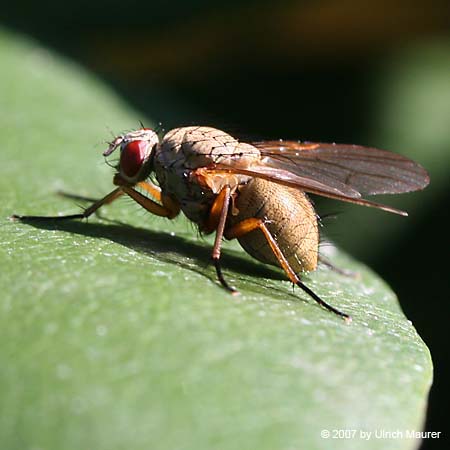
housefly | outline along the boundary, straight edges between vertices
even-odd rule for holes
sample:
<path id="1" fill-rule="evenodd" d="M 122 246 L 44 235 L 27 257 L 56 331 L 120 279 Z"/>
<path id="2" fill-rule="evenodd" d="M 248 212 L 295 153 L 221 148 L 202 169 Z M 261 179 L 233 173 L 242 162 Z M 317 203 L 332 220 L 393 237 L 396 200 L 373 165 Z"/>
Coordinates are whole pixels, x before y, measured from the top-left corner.
<path id="1" fill-rule="evenodd" d="M 317 216 L 307 194 L 311 193 L 338 200 L 371 207 L 406 216 L 406 212 L 364 199 L 362 195 L 393 194 L 423 189 L 429 182 L 428 174 L 420 165 L 402 156 L 382 150 L 362 146 L 276 140 L 277 141 L 241 142 L 224 131 L 205 126 L 191 126 L 173 129 L 160 138 L 153 129 L 143 128 L 116 137 L 103 154 L 105 158 L 120 148 L 120 156 L 113 182 L 116 188 L 79 214 L 52 217 L 30 216 L 12 216 L 17 220 L 28 221 L 47 219 L 60 220 L 87 218 L 102 206 L 112 202 L 123 195 L 127 195 L 149 212 L 173 220 L 181 211 L 205 234 L 216 232 L 212 255 L 218 279 L 224 288 L 233 293 L 238 292 L 227 283 L 222 273 L 220 262 L 222 238 L 238 240 L 246 252 L 261 262 L 281 267 L 291 282 L 298 286 L 323 307 L 349 321 L 350 316 L 325 302 L 299 279 L 301 273 L 316 270 L 318 263 L 319 230 Z"/>

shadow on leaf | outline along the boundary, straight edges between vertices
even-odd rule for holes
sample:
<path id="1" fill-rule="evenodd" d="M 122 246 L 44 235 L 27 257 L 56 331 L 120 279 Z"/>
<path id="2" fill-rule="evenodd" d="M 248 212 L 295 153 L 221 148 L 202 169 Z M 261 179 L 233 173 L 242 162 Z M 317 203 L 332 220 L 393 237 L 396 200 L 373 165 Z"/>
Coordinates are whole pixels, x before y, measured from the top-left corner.
<path id="1" fill-rule="evenodd" d="M 22 222 L 39 229 L 56 230 L 72 233 L 89 237 L 108 239 L 137 252 L 151 256 L 163 262 L 175 264 L 185 269 L 196 272 L 212 280 L 216 280 L 215 274 L 210 269 L 211 247 L 200 244 L 182 237 L 159 231 L 134 227 L 118 221 L 108 221 L 109 223 L 101 223 L 79 222 L 70 220 L 56 222 L 51 219 L 42 219 L 38 220 L 23 220 Z M 250 276 L 278 280 L 287 280 L 280 271 L 231 253 L 225 249 L 221 260 L 225 269 L 229 269 L 237 273 Z M 196 270 L 188 261 L 195 261 Z"/>

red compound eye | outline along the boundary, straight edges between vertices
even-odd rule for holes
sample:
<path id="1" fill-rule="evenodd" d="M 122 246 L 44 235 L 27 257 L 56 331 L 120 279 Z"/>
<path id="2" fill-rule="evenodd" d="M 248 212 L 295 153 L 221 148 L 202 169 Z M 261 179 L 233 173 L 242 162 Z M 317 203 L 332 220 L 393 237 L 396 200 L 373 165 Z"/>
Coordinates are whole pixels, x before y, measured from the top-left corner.
<path id="1" fill-rule="evenodd" d="M 145 160 L 148 155 L 148 142 L 141 140 L 135 140 L 128 143 L 122 150 L 120 160 L 120 169 L 126 176 L 131 178 L 137 175 Z"/>

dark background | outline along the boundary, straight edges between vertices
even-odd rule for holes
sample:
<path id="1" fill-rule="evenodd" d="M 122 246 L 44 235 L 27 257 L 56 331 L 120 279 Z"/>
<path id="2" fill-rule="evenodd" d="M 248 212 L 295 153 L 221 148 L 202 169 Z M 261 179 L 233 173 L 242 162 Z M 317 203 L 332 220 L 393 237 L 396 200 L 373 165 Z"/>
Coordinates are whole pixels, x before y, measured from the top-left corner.
<path id="1" fill-rule="evenodd" d="M 450 78 L 450 5 L 448 1 L 285 1 L 244 0 L 214 1 L 199 0 L 181 1 L 79 1 L 59 2 L 44 0 L 38 2 L 12 2 L 2 7 L 3 25 L 30 36 L 95 72 L 147 117 L 162 122 L 164 128 L 193 124 L 211 125 L 245 137 L 298 139 L 362 144 L 385 148 L 414 157 L 430 170 L 432 183 L 426 191 L 387 202 L 406 209 L 412 214 L 408 219 L 392 217 L 384 213 L 317 200 L 320 213 L 345 212 L 326 227 L 328 235 L 379 273 L 399 296 L 403 309 L 431 350 L 435 366 L 435 381 L 432 389 L 426 430 L 443 432 L 444 438 L 424 441 L 422 449 L 444 448 L 448 429 L 447 410 L 449 405 L 448 308 L 449 291 L 448 252 L 450 141 L 450 85 L 444 77 Z"/>

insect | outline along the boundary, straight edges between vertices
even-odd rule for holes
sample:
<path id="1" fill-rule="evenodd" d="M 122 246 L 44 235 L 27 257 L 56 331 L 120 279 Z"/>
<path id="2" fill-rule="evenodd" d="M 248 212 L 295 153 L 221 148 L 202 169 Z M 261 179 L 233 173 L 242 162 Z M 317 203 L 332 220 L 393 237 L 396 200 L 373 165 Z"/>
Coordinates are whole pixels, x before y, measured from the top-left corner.
<path id="1" fill-rule="evenodd" d="M 102 206 L 112 202 L 125 193 L 150 213 L 173 220 L 181 211 L 205 234 L 216 232 L 212 255 L 218 279 L 224 288 L 233 293 L 237 292 L 224 278 L 220 263 L 222 239 L 237 239 L 246 252 L 261 262 L 281 267 L 291 282 L 298 286 L 323 307 L 349 321 L 350 316 L 325 302 L 300 280 L 301 273 L 316 270 L 318 263 L 319 230 L 317 216 L 306 192 L 360 205 L 373 207 L 401 215 L 408 215 L 404 211 L 366 200 L 361 195 L 400 193 L 423 189 L 429 182 L 428 174 L 420 165 L 402 156 L 386 151 L 361 146 L 289 141 L 265 141 L 245 143 L 220 130 L 204 126 L 191 126 L 172 129 L 161 138 L 153 129 L 143 128 L 116 137 L 103 154 L 106 158 L 120 147 L 120 155 L 113 181 L 115 189 L 80 213 L 66 216 L 13 216 L 14 220 L 29 221 L 46 219 L 61 220 L 87 218 Z M 151 174 L 156 178 L 156 183 L 151 181 Z"/>

